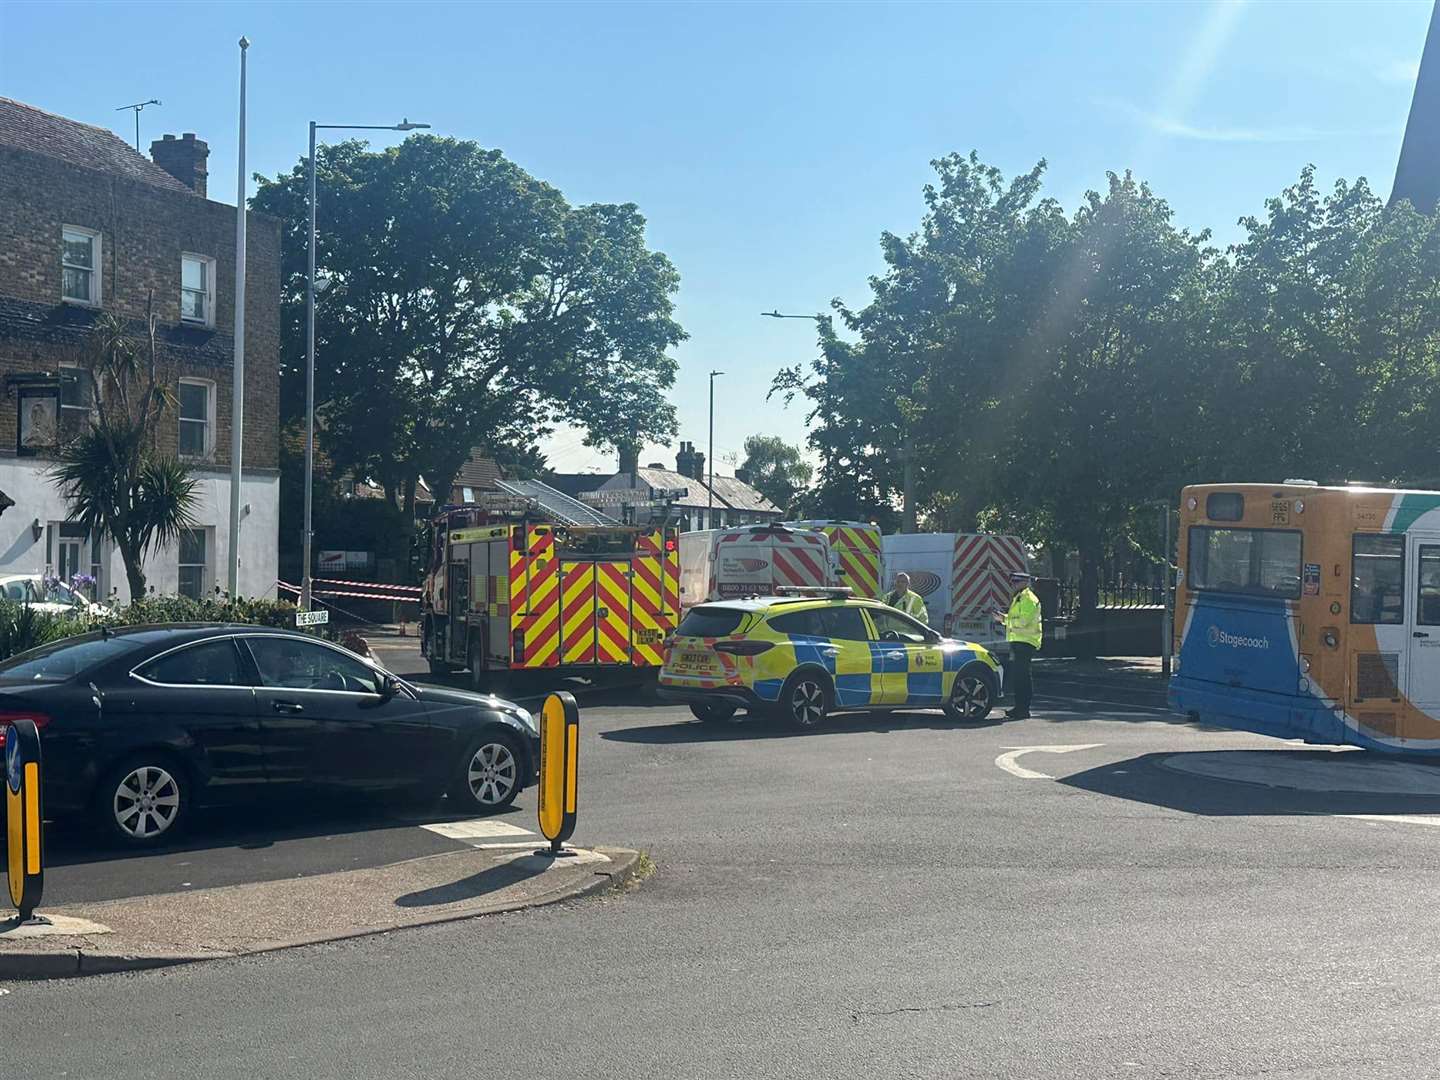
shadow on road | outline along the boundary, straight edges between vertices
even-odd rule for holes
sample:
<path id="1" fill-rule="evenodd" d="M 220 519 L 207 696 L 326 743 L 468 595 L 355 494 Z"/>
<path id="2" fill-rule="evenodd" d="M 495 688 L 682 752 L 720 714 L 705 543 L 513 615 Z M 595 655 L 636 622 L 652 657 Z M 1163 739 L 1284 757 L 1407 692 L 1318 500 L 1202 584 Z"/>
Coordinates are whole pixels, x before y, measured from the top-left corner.
<path id="1" fill-rule="evenodd" d="M 1170 752 L 1148 754 L 1065 777 L 1058 783 L 1099 794 L 1205 816 L 1348 814 L 1401 815 L 1440 815 L 1440 763 L 1402 759 L 1357 750 L 1340 752 L 1278 749 Z"/>
<path id="2" fill-rule="evenodd" d="M 396 907 L 417 908 L 439 906 L 477 898 L 543 874 L 549 866 L 549 859 L 539 856 L 528 856 L 494 866 L 449 884 L 428 888 L 400 896 L 395 901 Z"/>
<path id="3" fill-rule="evenodd" d="M 46 822 L 45 841 L 47 866 L 60 867 L 102 863 L 133 857 L 226 849 L 260 851 L 288 841 L 414 828 L 423 824 L 474 818 L 476 814 L 450 806 L 447 798 L 424 807 L 337 804 L 302 801 L 279 805 L 197 811 L 182 834 L 169 843 L 142 849 L 124 848 L 106 843 L 83 821 L 65 820 Z M 493 816 L 496 821 L 527 813 L 515 808 Z"/>
<path id="4" fill-rule="evenodd" d="M 999 726 L 1008 722 L 1000 712 L 993 713 L 986 720 L 976 723 L 958 723 L 937 712 L 845 713 L 829 717 L 823 726 L 815 729 L 798 729 L 763 716 L 743 715 L 724 722 L 704 722 L 697 720 L 616 729 L 601 732 L 601 740 L 646 744 L 669 744 L 788 738 L 804 738 L 864 732 L 884 732 L 926 729 L 966 731 Z"/>

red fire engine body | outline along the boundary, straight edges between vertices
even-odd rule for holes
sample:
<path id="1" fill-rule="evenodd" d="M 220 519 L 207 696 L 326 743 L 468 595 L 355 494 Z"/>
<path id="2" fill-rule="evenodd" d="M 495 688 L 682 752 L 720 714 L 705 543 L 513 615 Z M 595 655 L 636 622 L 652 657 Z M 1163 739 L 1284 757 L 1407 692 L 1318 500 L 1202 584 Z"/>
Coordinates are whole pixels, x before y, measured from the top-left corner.
<path id="1" fill-rule="evenodd" d="M 485 688 L 495 673 L 545 669 L 557 674 L 633 668 L 660 668 L 663 642 L 679 620 L 678 532 L 669 526 L 562 525 L 525 514 L 513 521 L 480 508 L 460 508 L 437 516 L 430 529 L 429 562 L 422 590 L 422 650 L 435 674 L 467 667 L 474 687 Z"/>

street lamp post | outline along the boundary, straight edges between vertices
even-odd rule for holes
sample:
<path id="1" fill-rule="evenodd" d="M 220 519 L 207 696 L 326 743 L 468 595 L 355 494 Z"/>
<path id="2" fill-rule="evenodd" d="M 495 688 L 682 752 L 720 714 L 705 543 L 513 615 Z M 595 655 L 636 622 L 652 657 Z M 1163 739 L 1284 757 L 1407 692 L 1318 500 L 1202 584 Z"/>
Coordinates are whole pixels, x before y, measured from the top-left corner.
<path id="1" fill-rule="evenodd" d="M 709 378 L 709 466 L 707 489 L 707 526 L 712 529 L 715 527 L 713 502 L 714 498 L 713 486 L 714 474 L 714 378 L 725 373 L 717 370 L 711 370 Z"/>
<path id="2" fill-rule="evenodd" d="M 315 330 L 316 268 L 316 211 L 317 195 L 316 130 L 385 130 L 405 132 L 430 128 L 428 124 L 411 122 L 406 118 L 396 125 L 342 125 L 309 123 L 308 190 L 307 346 L 306 353 L 306 405 L 307 427 L 306 438 L 302 575 L 300 609 L 310 611 L 312 595 L 311 580 L 313 519 Z"/>

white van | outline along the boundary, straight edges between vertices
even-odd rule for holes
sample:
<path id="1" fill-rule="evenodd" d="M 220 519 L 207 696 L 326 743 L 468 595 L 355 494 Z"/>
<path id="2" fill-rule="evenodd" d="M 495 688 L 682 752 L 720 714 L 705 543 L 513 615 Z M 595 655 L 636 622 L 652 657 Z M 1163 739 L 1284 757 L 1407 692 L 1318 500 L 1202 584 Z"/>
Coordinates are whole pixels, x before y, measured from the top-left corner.
<path id="1" fill-rule="evenodd" d="M 1012 592 L 1009 574 L 1029 569 L 1023 542 L 1017 537 L 995 534 L 918 533 L 888 535 L 883 538 L 884 582 L 887 593 L 893 586 L 896 573 L 908 572 L 912 589 L 925 599 L 929 624 L 946 635 L 984 644 L 1002 637 L 991 611 L 1008 608 Z"/>
<path id="2" fill-rule="evenodd" d="M 817 530 L 795 528 L 779 525 L 751 525 L 724 529 L 687 532 L 680 535 L 680 601 L 682 611 L 697 603 L 747 595 L 772 595 L 777 586 L 834 586 L 837 581 L 835 558 L 827 536 Z"/>

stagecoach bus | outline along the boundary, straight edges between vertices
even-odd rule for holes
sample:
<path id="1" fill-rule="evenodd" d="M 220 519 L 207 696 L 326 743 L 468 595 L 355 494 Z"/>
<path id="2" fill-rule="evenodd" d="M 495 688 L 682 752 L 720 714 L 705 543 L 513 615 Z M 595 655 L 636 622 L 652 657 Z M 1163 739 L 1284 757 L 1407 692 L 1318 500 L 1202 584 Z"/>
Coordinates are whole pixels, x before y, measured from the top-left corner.
<path id="1" fill-rule="evenodd" d="M 1179 566 L 1175 629 L 1178 666 L 1169 691 L 1172 708 L 1210 724 L 1321 744 L 1350 744 L 1381 751 L 1440 754 L 1440 492 L 1322 486 L 1289 479 L 1282 484 L 1197 485 L 1181 492 Z"/>

